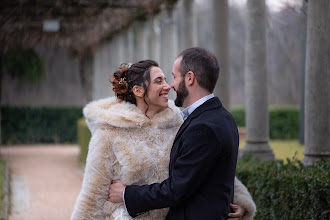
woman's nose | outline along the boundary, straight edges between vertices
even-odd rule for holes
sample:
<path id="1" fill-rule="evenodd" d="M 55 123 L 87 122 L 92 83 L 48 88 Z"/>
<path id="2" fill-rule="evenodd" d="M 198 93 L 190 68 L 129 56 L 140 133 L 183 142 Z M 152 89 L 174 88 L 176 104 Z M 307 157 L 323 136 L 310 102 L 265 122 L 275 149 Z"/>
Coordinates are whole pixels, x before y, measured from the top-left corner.
<path id="1" fill-rule="evenodd" d="M 165 90 L 170 90 L 171 88 L 168 83 L 165 82 L 164 89 Z"/>

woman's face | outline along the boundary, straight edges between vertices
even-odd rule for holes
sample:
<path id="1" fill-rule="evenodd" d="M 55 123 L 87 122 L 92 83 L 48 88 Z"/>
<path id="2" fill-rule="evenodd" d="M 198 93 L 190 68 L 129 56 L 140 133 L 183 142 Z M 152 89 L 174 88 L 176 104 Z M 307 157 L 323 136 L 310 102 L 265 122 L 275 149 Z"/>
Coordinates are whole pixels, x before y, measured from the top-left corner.
<path id="1" fill-rule="evenodd" d="M 149 110 L 158 110 L 160 111 L 166 109 L 168 106 L 168 95 L 170 88 L 171 87 L 167 84 L 165 76 L 161 69 L 158 67 L 153 66 L 150 70 L 150 83 L 148 87 L 147 92 L 145 99 L 149 107 Z"/>

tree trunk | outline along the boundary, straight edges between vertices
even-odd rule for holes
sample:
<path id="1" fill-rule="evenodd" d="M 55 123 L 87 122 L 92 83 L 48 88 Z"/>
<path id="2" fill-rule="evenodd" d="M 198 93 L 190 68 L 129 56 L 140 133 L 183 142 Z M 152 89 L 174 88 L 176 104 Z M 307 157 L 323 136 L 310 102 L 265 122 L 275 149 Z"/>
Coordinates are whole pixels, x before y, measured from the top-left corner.
<path id="1" fill-rule="evenodd" d="M 268 89 L 267 82 L 266 36 L 265 29 L 266 18 L 265 13 L 265 0 L 247 0 L 247 29 L 246 48 L 245 79 L 246 119 L 246 145 L 240 153 L 242 155 L 246 154 L 265 159 L 274 160 L 274 155 L 268 143 L 269 139 L 269 119 L 267 89 Z"/>
<path id="2" fill-rule="evenodd" d="M 167 79 L 172 79 L 172 70 L 173 64 L 179 52 L 178 51 L 178 42 L 177 27 L 175 22 L 176 18 L 176 10 L 170 5 L 165 5 L 165 6 L 162 11 L 161 35 L 161 59 L 160 66 L 164 73 Z M 170 89 L 169 98 L 170 99 L 175 99 L 176 95 L 174 91 Z"/>
<path id="3" fill-rule="evenodd" d="M 160 44 L 161 46 L 160 39 L 160 20 L 159 16 L 153 15 L 155 16 L 150 17 L 148 21 L 147 20 L 150 31 L 149 40 L 149 49 L 150 59 L 160 62 L 161 53 L 161 49 Z"/>
<path id="4" fill-rule="evenodd" d="M 179 27 L 178 31 L 179 35 L 179 52 L 180 52 L 188 48 L 190 48 L 196 46 L 197 42 L 197 31 L 196 29 L 197 25 L 196 14 L 194 11 L 195 0 L 182 0 L 178 2 L 179 10 L 180 10 L 179 17 Z"/>
<path id="5" fill-rule="evenodd" d="M 0 146 L 2 143 L 2 77 L 3 73 L 2 58 L 3 58 L 2 54 L 3 54 L 1 46 L 0 47 Z"/>
<path id="6" fill-rule="evenodd" d="M 140 55 L 138 55 L 138 61 L 148 59 L 150 58 L 149 53 L 149 47 L 148 49 L 149 41 L 149 28 L 146 21 L 137 21 L 136 24 L 136 32 L 137 30 L 136 36 L 137 40 L 136 41 L 136 48 L 135 52 Z"/>
<path id="7" fill-rule="evenodd" d="M 93 77 L 93 57 L 90 51 L 87 51 L 79 60 L 79 68 L 80 78 L 83 89 L 83 90 L 85 93 L 86 102 L 88 103 L 88 102 L 92 101 L 93 81 L 92 83 Z"/>
<path id="8" fill-rule="evenodd" d="M 329 26 L 330 22 L 330 4 L 329 0 L 308 1 L 307 28 L 306 62 L 305 95 L 305 149 L 303 163 L 306 164 L 311 164 L 318 160 L 323 159 L 330 162 L 330 68 L 329 64 L 330 58 L 330 30 Z"/>
<path id="9" fill-rule="evenodd" d="M 305 76 L 306 68 L 305 70 L 306 62 L 306 34 L 307 24 L 304 28 L 303 35 L 302 33 L 301 40 L 302 55 L 301 60 L 301 90 L 300 88 L 301 93 L 299 119 L 299 142 L 302 146 L 305 142 L 304 143 L 305 136 L 304 138 L 305 126 L 304 122 L 305 114 Z M 307 3 L 308 2 L 304 1 L 303 2 L 302 10 L 305 15 L 307 15 Z"/>
<path id="10" fill-rule="evenodd" d="M 229 33 L 228 24 L 228 1 L 226 0 L 218 1 L 220 0 L 212 0 L 213 16 L 213 21 L 214 37 L 213 35 L 214 52 L 218 60 L 220 67 L 220 73 L 218 81 L 214 91 L 214 94 L 219 97 L 221 101 L 225 108 L 229 109 L 230 104 L 229 87 L 229 50 L 228 46 L 229 44 L 228 37 Z"/>

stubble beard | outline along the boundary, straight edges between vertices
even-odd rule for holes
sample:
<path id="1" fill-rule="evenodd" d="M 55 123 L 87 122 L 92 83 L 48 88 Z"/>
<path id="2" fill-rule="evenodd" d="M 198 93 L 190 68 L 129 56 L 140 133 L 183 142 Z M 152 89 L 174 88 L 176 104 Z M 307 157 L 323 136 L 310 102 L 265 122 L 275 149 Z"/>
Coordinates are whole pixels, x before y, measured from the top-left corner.
<path id="1" fill-rule="evenodd" d="M 178 107 L 182 107 L 183 103 L 185 99 L 189 94 L 189 93 L 186 86 L 185 85 L 184 80 L 182 80 L 179 85 L 177 91 L 176 89 L 177 96 L 175 100 L 175 105 Z"/>

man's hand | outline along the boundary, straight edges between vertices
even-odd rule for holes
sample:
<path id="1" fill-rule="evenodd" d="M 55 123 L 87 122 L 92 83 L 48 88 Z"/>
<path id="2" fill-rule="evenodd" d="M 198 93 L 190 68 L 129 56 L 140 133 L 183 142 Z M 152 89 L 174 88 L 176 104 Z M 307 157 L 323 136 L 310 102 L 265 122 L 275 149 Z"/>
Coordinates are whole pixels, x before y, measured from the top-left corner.
<path id="1" fill-rule="evenodd" d="M 230 206 L 234 212 L 235 213 L 230 213 L 227 215 L 231 218 L 228 220 L 241 220 L 243 216 L 244 215 L 246 210 L 242 207 L 238 205 L 230 204 Z"/>
<path id="2" fill-rule="evenodd" d="M 123 192 L 126 186 L 119 180 L 113 180 L 111 183 L 109 191 L 109 195 L 108 200 L 113 203 L 122 203 L 123 201 Z"/>

